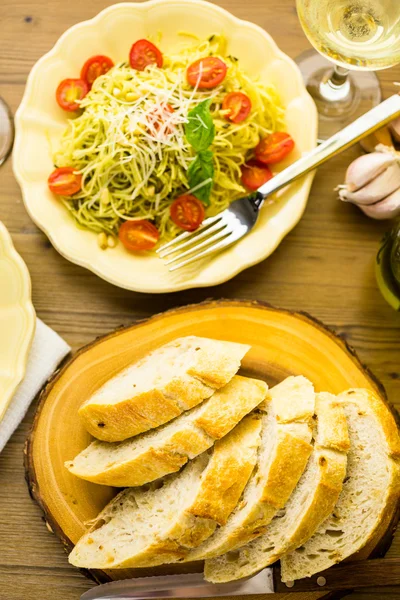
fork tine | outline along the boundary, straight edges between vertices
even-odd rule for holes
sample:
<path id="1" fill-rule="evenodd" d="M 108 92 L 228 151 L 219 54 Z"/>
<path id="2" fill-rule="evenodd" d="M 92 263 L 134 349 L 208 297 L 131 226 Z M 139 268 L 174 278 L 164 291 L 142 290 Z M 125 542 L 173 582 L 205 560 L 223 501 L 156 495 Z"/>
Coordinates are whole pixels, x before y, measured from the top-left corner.
<path id="1" fill-rule="evenodd" d="M 198 260 L 225 248 L 227 247 L 242 237 L 242 235 L 234 232 L 230 232 L 230 234 L 218 243 L 191 257 L 190 257 L 183 261 L 170 267 L 168 271 L 175 271 Z"/>
<path id="2" fill-rule="evenodd" d="M 217 241 L 231 234 L 233 232 L 229 229 L 227 229 L 228 225 L 224 222 L 223 229 L 219 231 L 210 237 L 206 239 L 202 242 L 191 247 L 187 250 L 181 253 L 165 262 L 166 266 L 170 265 L 178 260 L 185 258 L 185 257 L 197 252 L 203 248 L 213 245 L 214 246 Z"/>
<path id="3" fill-rule="evenodd" d="M 196 231 L 192 232 L 185 232 L 173 239 L 156 250 L 156 253 L 161 255 L 164 251 L 189 237 L 195 237 L 196 234 L 200 232 L 206 227 L 214 223 L 214 222 L 222 217 L 223 213 L 219 213 L 221 214 L 214 216 L 216 217 L 211 217 L 205 220 L 202 224 Z"/>
<path id="4" fill-rule="evenodd" d="M 205 227 L 197 236 L 191 237 L 185 241 L 183 240 L 181 244 L 177 247 L 172 247 L 163 252 L 160 256 L 161 258 L 165 258 L 170 255 L 182 251 L 186 248 L 194 244 L 207 237 L 216 232 L 222 228 L 226 226 L 226 224 L 223 219 L 221 219 L 209 227 Z"/>

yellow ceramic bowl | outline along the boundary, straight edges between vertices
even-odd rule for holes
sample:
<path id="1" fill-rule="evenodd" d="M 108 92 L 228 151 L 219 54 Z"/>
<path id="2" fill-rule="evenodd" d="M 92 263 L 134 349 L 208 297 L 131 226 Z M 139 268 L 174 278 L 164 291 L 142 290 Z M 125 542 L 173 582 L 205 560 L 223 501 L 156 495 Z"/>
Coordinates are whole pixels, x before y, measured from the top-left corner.
<path id="1" fill-rule="evenodd" d="M 287 108 L 286 117 L 287 129 L 296 141 L 296 158 L 316 145 L 317 122 L 315 106 L 305 89 L 296 64 L 279 50 L 271 37 L 256 25 L 238 19 L 216 5 L 199 0 L 152 0 L 144 3 L 126 3 L 112 5 L 91 20 L 75 25 L 64 33 L 51 51 L 41 58 L 31 71 L 23 99 L 16 116 L 16 141 L 14 151 L 14 171 L 22 189 L 25 205 L 32 219 L 47 235 L 57 250 L 68 259 L 91 270 L 101 277 L 118 286 L 141 292 L 164 293 L 195 287 L 212 286 L 228 280 L 244 269 L 261 261 L 271 254 L 286 234 L 297 224 L 305 208 L 312 180 L 312 175 L 292 185 L 281 197 L 277 205 L 264 208 L 254 231 L 234 246 L 209 261 L 177 273 L 169 273 L 156 255 L 136 256 L 125 251 L 121 244 L 114 250 L 102 251 L 98 246 L 95 234 L 77 228 L 66 210 L 47 189 L 47 177 L 53 169 L 50 147 L 56 148 L 60 137 L 66 126 L 66 115 L 55 102 L 55 91 L 60 79 L 78 76 L 84 59 L 97 54 L 107 54 L 117 61 L 126 60 L 132 44 L 135 40 L 162 32 L 161 48 L 166 53 L 183 40 L 179 31 L 191 32 L 204 39 L 215 32 L 223 32 L 228 40 L 228 52 L 238 57 L 244 70 L 274 84 Z"/>
<path id="2" fill-rule="evenodd" d="M 31 284 L 28 270 L 25 264 L 14 248 L 10 235 L 4 225 L 0 221 L 0 423 L 18 385 L 24 376 L 28 354 L 35 330 L 35 313 L 31 301 Z"/>

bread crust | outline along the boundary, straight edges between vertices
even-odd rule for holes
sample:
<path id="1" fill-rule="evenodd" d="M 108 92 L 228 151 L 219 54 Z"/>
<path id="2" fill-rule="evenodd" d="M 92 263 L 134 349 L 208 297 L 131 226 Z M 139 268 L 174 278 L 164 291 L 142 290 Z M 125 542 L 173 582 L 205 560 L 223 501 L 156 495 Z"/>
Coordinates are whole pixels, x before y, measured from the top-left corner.
<path id="1" fill-rule="evenodd" d="M 394 417 L 386 403 L 378 396 L 370 390 L 362 388 L 354 388 L 342 393 L 338 398 L 343 401 L 350 401 L 359 403 L 362 411 L 366 403 L 369 409 L 375 416 L 381 427 L 386 444 L 386 450 L 389 458 L 390 480 L 390 484 L 386 492 L 385 503 L 375 527 L 370 533 L 365 541 L 353 556 L 357 558 L 363 551 L 373 540 L 383 536 L 388 527 L 394 512 L 399 505 L 400 499 L 400 433 Z"/>
<path id="2" fill-rule="evenodd" d="M 188 511 L 195 516 L 211 519 L 220 525 L 224 525 L 237 504 L 254 468 L 257 461 L 257 450 L 260 443 L 261 417 L 258 413 L 246 417 L 225 437 L 216 442 L 214 451 L 213 460 L 208 466 L 203 476 L 202 490 L 197 496 L 196 500 Z"/>
<path id="3" fill-rule="evenodd" d="M 204 405 L 204 409 L 200 410 L 201 418 L 194 418 L 192 422 L 187 422 L 183 416 L 182 427 L 159 442 L 153 437 L 147 449 L 126 460 L 111 463 L 106 469 L 102 466 L 95 469 L 90 463 L 90 450 L 99 447 L 107 449 L 107 442 L 95 441 L 72 461 L 68 461 L 64 464 L 72 474 L 95 483 L 120 487 L 132 487 L 139 486 L 179 470 L 186 462 L 209 449 L 217 437 L 228 434 L 242 418 L 263 401 L 268 393 L 268 386 L 259 380 L 235 376 L 231 382 L 222 390 L 216 392 Z M 121 443 L 128 448 L 132 447 L 132 455 L 134 451 L 135 438 Z"/>
<path id="4" fill-rule="evenodd" d="M 278 509 L 283 507 L 301 476 L 305 468 L 313 447 L 303 439 L 281 432 L 278 435 L 280 439 L 277 446 L 275 456 L 271 466 L 270 472 L 265 484 L 260 501 L 253 505 L 251 510 L 241 522 L 241 526 L 236 528 L 218 547 L 218 552 L 212 551 L 201 556 L 192 557 L 192 561 L 202 558 L 211 558 L 239 548 L 264 533 L 268 525 Z"/>
<path id="5" fill-rule="evenodd" d="M 382 441 L 386 446 L 387 468 L 389 475 L 389 481 L 386 490 L 379 490 L 379 499 L 382 503 L 382 507 L 375 517 L 374 523 L 363 540 L 354 539 L 352 557 L 366 558 L 373 548 L 368 548 L 378 536 L 382 535 L 387 528 L 392 518 L 400 497 L 400 476 L 399 453 L 400 441 L 399 434 L 395 420 L 389 409 L 380 397 L 370 390 L 354 388 L 339 395 L 338 400 L 344 405 L 350 403 L 356 404 L 360 417 L 366 414 L 373 415 L 382 435 Z M 289 554 L 281 562 L 281 572 L 283 582 L 318 572 L 311 565 L 295 570 L 293 563 L 293 555 Z M 349 554 L 348 549 L 346 552 L 338 551 L 329 554 L 329 558 L 321 568 L 324 569 L 347 558 Z"/>
<path id="6" fill-rule="evenodd" d="M 240 364 L 243 357 L 250 349 L 249 345 L 230 343 L 230 350 L 229 355 L 223 355 L 218 351 L 214 350 L 210 343 L 210 347 L 201 351 L 195 364 L 188 369 L 188 374 L 198 379 L 207 385 L 215 389 L 218 389 L 226 385 L 228 381 L 232 378 L 232 362 L 236 363 L 236 368 L 235 373 L 239 370 Z"/>
<path id="7" fill-rule="evenodd" d="M 263 477 L 263 488 L 257 492 L 257 499 L 248 501 L 244 495 L 238 506 L 239 510 L 243 509 L 244 513 L 240 517 L 240 524 L 235 522 L 234 526 L 230 531 L 228 520 L 227 529 L 217 533 L 216 540 L 210 539 L 210 544 L 206 543 L 204 547 L 197 548 L 186 557 L 185 561 L 191 561 L 208 559 L 236 549 L 246 544 L 263 533 L 278 509 L 283 507 L 301 476 L 305 468 L 312 449 L 311 440 L 312 436 L 311 423 L 315 402 L 315 395 L 312 384 L 304 378 L 289 378 L 271 390 L 269 395 L 270 409 L 275 416 L 276 440 L 269 462 L 268 472 Z M 291 406 L 285 392 L 295 389 L 298 393 L 301 386 L 304 392 L 300 394 L 304 406 L 297 407 L 296 411 L 286 408 Z M 288 415 L 298 414 L 299 422 L 278 423 L 278 415 Z M 281 398 L 284 405 L 283 410 L 281 404 Z M 265 415 L 263 419 L 269 419 Z"/>
<path id="8" fill-rule="evenodd" d="M 164 535 L 157 535 L 148 545 L 131 557 L 117 563 L 113 557 L 112 540 L 105 540 L 104 545 L 111 544 L 109 555 L 113 561 L 97 565 L 82 564 L 85 554 L 85 546 L 89 546 L 90 532 L 81 538 L 70 557 L 71 562 L 78 566 L 92 566 L 96 568 L 122 568 L 155 566 L 167 562 L 176 562 L 184 558 L 192 548 L 196 547 L 212 535 L 217 525 L 217 519 L 226 520 L 232 510 L 245 485 L 256 462 L 258 446 L 260 442 L 261 418 L 259 414 L 248 415 L 222 440 L 218 441 L 208 462 L 205 453 L 194 460 L 204 466 L 200 479 L 199 487 L 193 501 L 182 509 L 182 513 Z M 130 490 L 125 490 L 110 502 L 100 515 L 92 527 L 92 531 L 98 529 L 100 524 L 118 516 L 119 503 Z M 213 488 L 219 476 L 231 462 L 238 468 L 230 470 L 229 479 L 225 476 L 217 488 Z M 108 556 L 107 546 L 104 555 Z"/>
<path id="9" fill-rule="evenodd" d="M 258 538 L 255 543 L 240 547 L 237 551 L 238 555 L 234 561 L 229 560 L 229 555 L 219 557 L 205 561 L 205 578 L 214 583 L 220 583 L 249 576 L 280 559 L 283 554 L 290 552 L 304 543 L 332 511 L 341 492 L 347 464 L 346 450 L 339 452 L 336 447 L 348 447 L 348 434 L 346 420 L 342 405 L 337 401 L 335 396 L 323 393 L 316 396 L 316 411 L 318 430 L 313 452 L 310 460 L 315 471 L 316 477 L 313 483 L 314 489 L 310 491 L 307 498 L 308 504 L 305 510 L 300 505 L 297 518 L 283 545 L 279 544 L 274 546 L 274 540 L 268 527 L 265 530 L 265 535 Z M 332 422 L 333 434 L 328 426 Z"/>
<path id="10" fill-rule="evenodd" d="M 288 541 L 288 544 L 285 549 L 285 553 L 290 552 L 301 545 L 310 538 L 318 527 L 333 510 L 342 489 L 343 481 L 345 477 L 347 460 L 345 454 L 327 449 L 317 450 L 316 457 L 320 465 L 322 461 L 324 465 L 320 470 L 320 479 L 312 500 L 299 525 L 294 533 Z M 281 558 L 282 552 L 274 556 L 270 564 Z"/>
<path id="11" fill-rule="evenodd" d="M 163 447 L 151 447 L 131 460 L 118 463 L 111 463 L 108 468 L 95 472 L 88 470 L 80 470 L 76 463 L 78 456 L 74 461 L 66 462 L 65 465 L 71 473 L 79 477 L 97 484 L 119 487 L 136 487 L 155 480 L 165 475 L 179 471 L 181 467 L 187 463 L 190 455 L 195 456 L 205 451 L 212 445 L 213 441 L 200 430 L 189 426 L 183 431 L 179 431 L 172 435 Z M 93 442 L 93 446 L 99 442 Z"/>
<path id="12" fill-rule="evenodd" d="M 238 413 L 245 415 L 256 406 L 267 399 L 268 395 L 268 385 L 263 381 L 255 379 L 251 379 L 236 375 L 225 387 L 219 390 L 210 398 L 207 412 L 203 414 L 195 421 L 196 425 L 206 432 L 209 435 L 215 439 L 219 439 L 225 436 L 238 421 Z"/>
<path id="13" fill-rule="evenodd" d="M 120 441 L 158 426 L 180 415 L 182 411 L 174 399 L 165 395 L 161 390 L 155 389 L 127 399 L 116 404 L 109 404 L 83 403 L 78 412 L 88 432 L 96 438 L 103 441 L 114 442 Z M 209 390 L 211 395 L 214 390 Z"/>
<path id="14" fill-rule="evenodd" d="M 309 429 L 307 425 L 303 424 L 303 435 L 300 437 L 287 432 L 285 426 L 278 426 L 278 443 L 276 453 L 276 460 L 273 461 L 267 481 L 262 494 L 262 502 L 267 502 L 276 509 L 281 508 L 286 502 L 301 476 L 304 470 L 312 450 L 312 446 L 309 442 Z"/>
<path id="15" fill-rule="evenodd" d="M 318 417 L 318 445 L 324 447 L 341 452 L 348 452 L 350 445 L 350 441 L 348 433 L 347 422 L 341 403 L 335 396 L 329 393 L 323 392 L 316 395 L 316 414 Z"/>
<path id="16" fill-rule="evenodd" d="M 78 411 L 87 430 L 95 437 L 103 441 L 114 442 L 124 440 L 164 424 L 178 416 L 184 411 L 196 406 L 230 381 L 240 367 L 241 360 L 251 347 L 247 345 L 189 336 L 174 341 L 158 349 L 161 350 L 168 346 L 178 346 L 184 343 L 195 349 L 193 361 L 182 375 L 176 376 L 149 390 L 135 394 L 133 386 L 131 395 L 118 401 L 102 402 L 96 401 L 96 394 L 84 402 Z M 118 379 L 125 369 L 113 378 Z M 182 352 L 188 351 L 187 346 Z M 139 362 L 146 361 L 146 357 Z"/>
<path id="17" fill-rule="evenodd" d="M 296 423 L 305 422 L 308 424 L 314 413 L 315 405 L 315 398 L 313 384 L 303 376 L 290 376 L 273 388 L 273 395 L 276 407 L 276 418 L 278 423 Z"/>
<path id="18" fill-rule="evenodd" d="M 364 409 L 366 402 L 372 414 L 374 414 L 380 425 L 386 442 L 388 455 L 397 460 L 400 460 L 400 440 L 399 431 L 396 422 L 392 413 L 380 397 L 370 390 L 362 388 L 351 388 L 338 396 L 341 401 L 347 401 L 355 402 L 360 405 L 360 410 Z"/>

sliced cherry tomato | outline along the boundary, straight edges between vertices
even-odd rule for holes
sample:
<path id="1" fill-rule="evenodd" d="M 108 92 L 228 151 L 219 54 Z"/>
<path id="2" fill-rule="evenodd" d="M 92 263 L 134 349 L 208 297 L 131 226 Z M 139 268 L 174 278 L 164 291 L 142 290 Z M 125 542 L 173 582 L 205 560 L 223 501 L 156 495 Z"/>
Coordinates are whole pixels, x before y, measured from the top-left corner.
<path id="1" fill-rule="evenodd" d="M 118 236 L 125 248 L 130 251 L 139 251 L 152 249 L 158 242 L 160 234 L 156 227 L 150 222 L 146 220 L 139 220 L 137 221 L 126 221 L 120 226 Z"/>
<path id="2" fill-rule="evenodd" d="M 62 167 L 54 170 L 50 175 L 48 179 L 48 184 L 50 191 L 56 194 L 66 196 L 70 196 L 78 192 L 81 188 L 82 178 L 81 174 L 76 174 L 73 167 Z"/>
<path id="3" fill-rule="evenodd" d="M 129 58 L 131 67 L 142 72 L 149 64 L 156 64 L 160 69 L 163 64 L 163 57 L 159 49 L 149 41 L 145 39 L 141 39 L 134 43 L 131 48 Z"/>
<path id="4" fill-rule="evenodd" d="M 189 231 L 193 231 L 197 229 L 204 220 L 205 210 L 201 201 L 191 194 L 186 194 L 177 198 L 172 204 L 170 208 L 171 220 L 177 225 L 183 229 Z"/>
<path id="5" fill-rule="evenodd" d="M 225 115 L 225 118 L 235 123 L 239 123 L 245 120 L 250 113 L 252 104 L 250 98 L 245 94 L 241 92 L 230 92 L 224 99 L 222 105 L 222 110 L 229 110 L 230 112 Z"/>
<path id="6" fill-rule="evenodd" d="M 168 114 L 173 114 L 175 109 L 169 104 L 165 104 L 162 108 L 162 110 L 155 110 L 153 114 L 149 118 L 150 125 L 150 129 L 153 128 L 156 132 L 163 126 L 168 119 Z M 169 124 L 164 130 L 164 134 L 170 134 L 173 132 L 174 126 L 173 124 Z"/>
<path id="7" fill-rule="evenodd" d="M 66 79 L 61 81 L 56 90 L 56 100 L 61 108 L 67 111 L 73 112 L 79 110 L 80 107 L 77 101 L 83 99 L 89 91 L 89 85 L 82 79 Z"/>
<path id="8" fill-rule="evenodd" d="M 265 164 L 274 164 L 279 162 L 289 154 L 294 148 L 295 144 L 292 138 L 288 133 L 282 132 L 275 132 L 262 140 L 255 149 L 255 157 L 261 162 Z"/>
<path id="9" fill-rule="evenodd" d="M 244 186 L 253 191 L 256 190 L 273 177 L 273 175 L 268 166 L 258 162 L 257 160 L 252 159 L 242 166 L 242 177 L 241 179 Z"/>
<path id="10" fill-rule="evenodd" d="M 189 66 L 187 70 L 187 82 L 193 87 L 198 87 L 198 89 L 208 89 L 213 88 L 220 84 L 225 78 L 227 71 L 227 66 L 223 61 L 216 57 L 206 57 L 196 61 Z"/>
<path id="11" fill-rule="evenodd" d="M 114 65 L 113 61 L 109 57 L 101 55 L 97 55 L 88 59 L 84 64 L 81 70 L 81 79 L 85 80 L 89 87 L 91 87 L 94 81 L 100 76 L 108 72 Z"/>

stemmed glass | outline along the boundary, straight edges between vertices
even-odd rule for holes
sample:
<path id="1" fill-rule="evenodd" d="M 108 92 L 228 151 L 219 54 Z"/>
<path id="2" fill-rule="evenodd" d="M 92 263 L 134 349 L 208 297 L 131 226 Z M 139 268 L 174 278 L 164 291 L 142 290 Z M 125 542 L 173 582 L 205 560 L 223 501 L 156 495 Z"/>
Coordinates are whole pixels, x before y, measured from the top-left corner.
<path id="1" fill-rule="evenodd" d="M 2 165 L 7 158 L 11 151 L 14 137 L 14 129 L 13 122 L 10 109 L 3 99 L 0 96 L 0 165 Z"/>
<path id="2" fill-rule="evenodd" d="M 316 103 L 319 115 L 319 139 L 326 139 L 381 102 L 381 92 L 378 79 L 374 71 L 390 67 L 400 62 L 400 0 L 297 0 L 297 10 L 300 22 L 307 37 L 317 51 L 311 50 L 300 56 L 296 61 L 302 73 L 308 90 Z"/>

